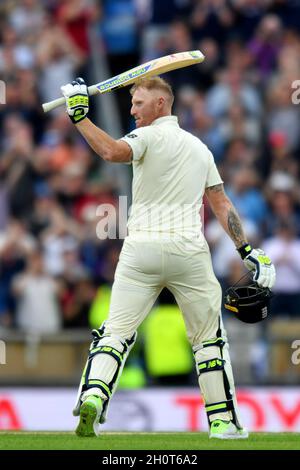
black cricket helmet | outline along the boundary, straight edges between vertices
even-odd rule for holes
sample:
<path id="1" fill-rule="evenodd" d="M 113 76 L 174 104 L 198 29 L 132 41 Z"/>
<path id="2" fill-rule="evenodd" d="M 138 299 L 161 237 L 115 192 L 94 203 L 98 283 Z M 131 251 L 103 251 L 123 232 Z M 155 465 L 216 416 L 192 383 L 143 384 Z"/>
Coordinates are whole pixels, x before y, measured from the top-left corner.
<path id="1" fill-rule="evenodd" d="M 224 296 L 224 307 L 235 315 L 240 321 L 251 324 L 259 322 L 265 319 L 270 312 L 270 300 L 273 295 L 269 288 L 260 287 L 257 283 L 253 283 L 243 286 L 238 286 L 236 285 L 227 289 Z"/>

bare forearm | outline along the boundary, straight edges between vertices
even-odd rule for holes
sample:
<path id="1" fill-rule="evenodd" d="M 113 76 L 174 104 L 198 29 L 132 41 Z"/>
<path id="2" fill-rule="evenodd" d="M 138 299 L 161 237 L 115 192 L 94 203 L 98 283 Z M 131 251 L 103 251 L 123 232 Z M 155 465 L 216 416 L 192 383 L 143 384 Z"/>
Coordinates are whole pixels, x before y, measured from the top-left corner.
<path id="1" fill-rule="evenodd" d="M 237 212 L 233 206 L 229 203 L 229 206 L 226 214 L 227 220 L 223 222 L 225 222 L 228 228 L 224 227 L 227 232 L 233 241 L 236 247 L 239 248 L 247 243 L 247 241 L 241 222 L 240 218 Z"/>
<path id="2" fill-rule="evenodd" d="M 247 239 L 244 232 L 240 218 L 237 212 L 232 203 L 225 193 L 224 191 L 223 184 L 221 184 L 208 188 L 206 193 L 210 203 L 213 211 L 215 215 L 226 232 L 230 237 L 234 243 L 237 248 L 238 248 L 247 243 Z"/>
<path id="3" fill-rule="evenodd" d="M 99 128 L 95 125 L 87 118 L 85 118 L 76 125 L 77 128 L 94 151 L 102 158 L 107 161 L 112 162 L 130 162 L 132 158 L 132 152 L 131 148 L 125 141 L 121 140 L 115 140 L 111 137 L 104 131 Z"/>
<path id="4" fill-rule="evenodd" d="M 99 156 L 105 160 L 109 160 L 109 156 L 113 153 L 116 145 L 116 141 L 112 138 L 104 131 L 99 128 L 94 124 L 87 118 L 76 124 L 76 127 L 91 147 Z"/>

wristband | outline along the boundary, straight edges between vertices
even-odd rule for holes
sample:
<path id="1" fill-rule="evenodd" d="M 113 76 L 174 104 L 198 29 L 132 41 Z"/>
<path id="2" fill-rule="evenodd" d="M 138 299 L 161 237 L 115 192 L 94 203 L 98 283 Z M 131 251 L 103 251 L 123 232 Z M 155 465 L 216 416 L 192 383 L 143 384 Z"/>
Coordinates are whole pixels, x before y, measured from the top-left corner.
<path id="1" fill-rule="evenodd" d="M 239 248 L 237 248 L 237 250 L 239 253 L 243 261 L 248 255 L 249 255 L 252 250 L 252 248 L 250 244 L 246 243 Z"/>

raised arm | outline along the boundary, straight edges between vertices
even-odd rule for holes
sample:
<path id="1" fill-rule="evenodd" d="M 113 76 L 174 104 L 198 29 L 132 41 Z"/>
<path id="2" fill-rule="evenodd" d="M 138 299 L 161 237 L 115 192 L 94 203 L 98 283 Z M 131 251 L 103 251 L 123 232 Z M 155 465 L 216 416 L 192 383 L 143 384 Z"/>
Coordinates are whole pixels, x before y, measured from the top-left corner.
<path id="1" fill-rule="evenodd" d="M 265 287 L 272 288 L 275 282 L 276 277 L 275 268 L 268 256 L 260 249 L 253 249 L 248 242 L 244 232 L 240 218 L 236 210 L 231 201 L 225 193 L 223 184 L 218 184 L 207 188 L 205 193 L 213 212 L 224 229 L 234 243 L 247 269 L 254 272 L 253 278 L 260 286 Z"/>
<path id="2" fill-rule="evenodd" d="M 78 78 L 72 82 L 60 88 L 66 100 L 67 112 L 70 118 L 92 149 L 102 158 L 107 161 L 114 162 L 130 162 L 132 158 L 132 151 L 130 146 L 125 141 L 119 140 L 115 140 L 104 131 L 91 122 L 87 117 L 89 109 L 89 98 L 86 84 L 82 78 Z"/>
<path id="3" fill-rule="evenodd" d="M 87 118 L 77 124 L 76 123 L 76 127 L 94 151 L 102 158 L 107 161 L 112 162 L 130 162 L 132 159 L 132 152 L 131 148 L 125 141 L 119 140 L 115 140 L 104 131 L 91 122 L 88 118 Z"/>

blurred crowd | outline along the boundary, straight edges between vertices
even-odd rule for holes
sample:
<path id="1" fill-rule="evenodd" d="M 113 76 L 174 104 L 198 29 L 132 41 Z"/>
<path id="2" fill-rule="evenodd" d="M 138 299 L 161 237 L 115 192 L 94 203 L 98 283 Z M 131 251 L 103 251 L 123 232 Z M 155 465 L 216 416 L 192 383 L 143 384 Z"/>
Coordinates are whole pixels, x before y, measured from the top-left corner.
<path id="1" fill-rule="evenodd" d="M 97 218 L 96 209 L 100 204 L 111 204 L 117 208 L 120 191 L 118 184 L 106 179 L 104 166 L 88 147 L 73 127 L 63 108 L 46 116 L 41 109 L 41 103 L 60 97 L 60 87 L 81 74 L 90 84 L 93 74 L 92 49 L 105 57 L 111 76 L 153 58 L 180 51 L 200 49 L 206 58 L 202 64 L 166 74 L 176 93 L 174 114 L 178 115 L 181 126 L 203 140 L 213 152 L 228 194 L 240 213 L 250 242 L 265 249 L 277 268 L 273 314 L 295 316 L 300 314 L 300 197 L 299 174 L 300 150 L 300 105 L 295 102 L 294 81 L 300 80 L 300 1 L 293 0 L 1 0 L 0 5 L 0 78 L 6 83 L 6 104 L 0 104 L 0 327 L 53 334 L 63 328 L 96 326 L 105 318 L 114 272 L 122 242 L 118 240 L 100 240 L 96 233 Z M 237 281 L 243 274 L 243 266 L 232 244 L 205 204 L 205 232 L 210 245 L 216 274 L 224 287 Z M 127 92 L 116 92 L 124 133 L 131 130 L 133 124 L 129 114 L 130 96 Z M 96 44 L 90 40 L 91 27 L 96 33 Z"/>

